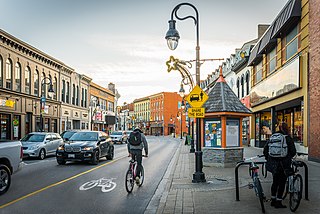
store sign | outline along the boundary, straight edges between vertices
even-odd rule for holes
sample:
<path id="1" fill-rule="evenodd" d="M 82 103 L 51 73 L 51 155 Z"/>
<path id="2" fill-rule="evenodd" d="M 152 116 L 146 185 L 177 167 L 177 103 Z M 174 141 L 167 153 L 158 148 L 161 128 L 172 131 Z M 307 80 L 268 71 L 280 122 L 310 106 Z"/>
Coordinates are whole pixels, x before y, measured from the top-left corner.
<path id="1" fill-rule="evenodd" d="M 9 107 L 13 108 L 15 103 L 16 102 L 12 100 L 0 99 L 0 106 Z"/>

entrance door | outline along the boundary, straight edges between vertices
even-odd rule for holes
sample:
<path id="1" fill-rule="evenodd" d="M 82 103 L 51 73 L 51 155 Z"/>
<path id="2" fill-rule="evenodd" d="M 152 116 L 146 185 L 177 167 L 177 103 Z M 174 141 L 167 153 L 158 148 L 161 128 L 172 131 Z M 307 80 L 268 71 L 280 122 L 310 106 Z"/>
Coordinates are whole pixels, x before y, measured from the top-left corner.
<path id="1" fill-rule="evenodd" d="M 4 114 L 0 114 L 0 139 L 9 140 L 11 140 L 11 136 L 10 129 L 11 131 L 10 120 L 10 115 Z"/>

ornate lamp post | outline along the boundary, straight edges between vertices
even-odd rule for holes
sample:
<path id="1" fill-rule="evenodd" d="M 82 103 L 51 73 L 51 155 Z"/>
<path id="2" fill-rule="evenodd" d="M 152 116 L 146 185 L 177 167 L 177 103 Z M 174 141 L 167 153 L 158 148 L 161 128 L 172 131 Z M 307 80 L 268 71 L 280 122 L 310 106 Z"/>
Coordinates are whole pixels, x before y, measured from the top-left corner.
<path id="1" fill-rule="evenodd" d="M 169 20 L 169 29 L 166 34 L 165 38 L 167 39 L 167 43 L 170 50 L 175 50 L 178 44 L 178 42 L 180 38 L 179 34 L 175 27 L 176 20 L 175 22 L 174 17 L 174 16 L 179 20 L 184 20 L 189 18 L 193 19 L 196 26 L 196 84 L 200 86 L 200 59 L 199 32 L 199 17 L 198 12 L 195 6 L 189 3 L 179 3 L 173 10 L 171 14 L 171 20 Z M 201 169 L 203 168 L 202 155 L 200 137 L 200 127 L 199 123 L 200 121 L 198 117 L 196 121 L 197 129 L 197 135 L 196 150 L 195 155 L 196 163 L 195 165 L 196 171 L 193 175 L 193 179 L 192 182 L 205 182 L 205 176 Z M 194 10 L 196 14 L 195 18 L 194 16 L 179 17 L 177 13 L 181 6 L 188 6 L 194 9 Z"/>
<path id="2" fill-rule="evenodd" d="M 45 91 L 43 89 L 45 85 L 49 85 L 48 94 L 49 97 L 53 97 L 54 93 L 52 81 L 49 77 L 46 77 L 42 79 L 41 84 L 41 90 L 40 107 L 41 105 L 40 114 L 40 131 L 42 132 L 44 131 L 44 127 L 43 116 L 45 109 L 45 104 L 46 100 Z M 49 82 L 46 82 L 46 80 L 49 80 Z"/>

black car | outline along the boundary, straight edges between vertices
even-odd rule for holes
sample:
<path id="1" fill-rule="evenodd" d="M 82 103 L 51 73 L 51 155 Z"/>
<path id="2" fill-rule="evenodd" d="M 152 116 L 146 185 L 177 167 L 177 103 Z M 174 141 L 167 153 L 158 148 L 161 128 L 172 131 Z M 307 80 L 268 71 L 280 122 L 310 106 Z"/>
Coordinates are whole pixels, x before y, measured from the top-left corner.
<path id="1" fill-rule="evenodd" d="M 69 139 L 72 135 L 78 132 L 80 130 L 65 130 L 67 131 L 63 131 L 60 135 L 63 139 L 64 141 Z"/>
<path id="2" fill-rule="evenodd" d="M 63 145 L 59 146 L 56 152 L 56 158 L 59 165 L 64 165 L 68 161 L 87 161 L 92 163 L 96 165 L 101 157 L 106 157 L 107 160 L 112 160 L 114 156 L 114 147 L 113 143 L 106 133 L 99 131 L 79 131 L 71 136 L 67 141 L 65 141 Z"/>

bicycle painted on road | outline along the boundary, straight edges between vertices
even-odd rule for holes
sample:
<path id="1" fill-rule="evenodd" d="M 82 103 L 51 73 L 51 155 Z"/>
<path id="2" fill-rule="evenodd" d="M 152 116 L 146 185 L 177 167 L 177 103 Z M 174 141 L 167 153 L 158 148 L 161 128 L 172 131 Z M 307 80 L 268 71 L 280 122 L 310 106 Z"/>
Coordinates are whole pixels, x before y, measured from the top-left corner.
<path id="1" fill-rule="evenodd" d="M 101 187 L 101 191 L 104 192 L 109 192 L 116 188 L 116 184 L 117 183 L 113 182 L 114 178 L 109 179 L 107 178 L 99 178 L 101 179 L 89 181 L 85 183 L 79 187 L 79 190 L 87 190 L 91 189 L 95 187 Z"/>

